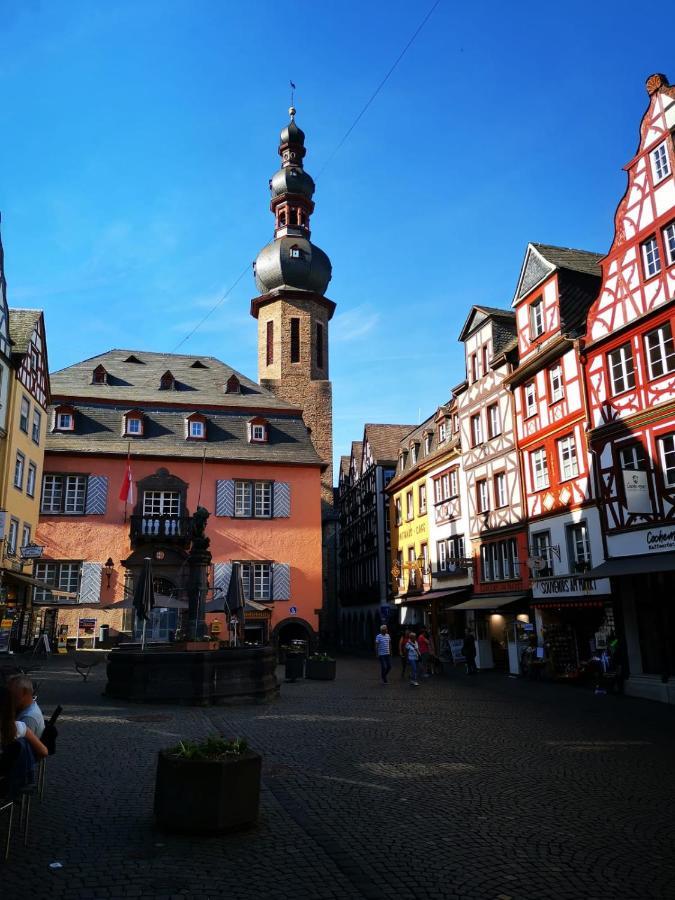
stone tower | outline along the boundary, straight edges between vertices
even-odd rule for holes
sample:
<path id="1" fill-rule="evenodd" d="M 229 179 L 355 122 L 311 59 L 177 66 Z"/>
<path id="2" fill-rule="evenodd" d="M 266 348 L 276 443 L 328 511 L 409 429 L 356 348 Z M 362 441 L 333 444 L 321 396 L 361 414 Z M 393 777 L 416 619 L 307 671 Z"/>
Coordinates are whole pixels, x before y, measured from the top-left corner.
<path id="1" fill-rule="evenodd" d="M 258 321 L 258 382 L 289 404 L 301 409 L 315 448 L 325 465 L 321 478 L 323 565 L 323 592 L 320 620 L 320 640 L 324 645 L 333 641 L 336 630 L 336 574 L 337 570 L 336 525 L 333 496 L 332 386 L 329 377 L 329 323 L 336 305 L 324 295 L 331 277 L 331 264 L 327 255 L 310 241 L 310 218 L 314 210 L 314 181 L 303 167 L 305 134 L 295 123 L 295 108 L 290 107 L 290 123 L 281 131 L 279 149 L 281 167 L 270 180 L 271 210 L 275 220 L 274 239 L 261 250 L 254 264 L 254 274 L 259 294 L 251 303 L 251 313 Z"/>
<path id="2" fill-rule="evenodd" d="M 295 108 L 290 108 L 291 121 L 281 132 L 278 152 L 281 158 L 281 167 L 270 180 L 271 210 L 275 218 L 274 239 L 261 250 L 254 264 L 255 281 L 260 294 L 251 303 L 251 314 L 258 319 L 258 382 L 287 402 L 300 408 L 317 452 L 326 465 L 322 478 L 322 504 L 326 515 L 333 507 L 332 387 L 329 378 L 329 323 L 336 305 L 324 295 L 331 277 L 331 264 L 327 255 L 310 241 L 310 218 L 314 208 L 312 198 L 315 188 L 313 180 L 303 167 L 305 134 L 295 123 Z"/>

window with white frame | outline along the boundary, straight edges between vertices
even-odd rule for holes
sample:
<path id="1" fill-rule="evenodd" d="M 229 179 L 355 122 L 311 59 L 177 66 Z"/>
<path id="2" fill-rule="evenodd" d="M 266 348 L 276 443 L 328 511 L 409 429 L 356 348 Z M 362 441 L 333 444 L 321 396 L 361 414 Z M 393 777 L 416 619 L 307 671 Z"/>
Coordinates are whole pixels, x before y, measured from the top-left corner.
<path id="1" fill-rule="evenodd" d="M 578 475 L 579 471 L 576 444 L 574 435 L 568 435 L 558 441 L 558 448 L 560 467 L 560 474 L 561 480 L 567 480 Z"/>
<path id="2" fill-rule="evenodd" d="M 11 516 L 10 520 L 6 542 L 6 548 L 7 554 L 13 556 L 16 554 L 19 528 L 19 520 Z"/>
<path id="3" fill-rule="evenodd" d="M 445 540 L 437 542 L 437 547 L 438 569 L 439 572 L 445 572 L 447 567 L 447 548 Z"/>
<path id="4" fill-rule="evenodd" d="M 21 401 L 20 412 L 20 430 L 27 434 L 29 426 L 30 406 L 29 400 L 24 396 Z"/>
<path id="5" fill-rule="evenodd" d="M 133 435 L 138 436 L 143 434 L 143 422 L 141 418 L 136 416 L 127 416 L 125 419 L 125 433 L 128 435 Z"/>
<path id="6" fill-rule="evenodd" d="M 471 416 L 471 432 L 472 446 L 476 446 L 482 443 L 482 430 L 480 413 L 475 415 Z"/>
<path id="7" fill-rule="evenodd" d="M 56 416 L 56 429 L 63 431 L 70 431 L 74 430 L 74 416 L 70 413 L 58 413 Z"/>
<path id="8" fill-rule="evenodd" d="M 413 443 L 410 448 L 411 458 L 411 465 L 416 465 L 418 458 L 418 443 Z"/>
<path id="9" fill-rule="evenodd" d="M 245 517 L 270 518 L 272 514 L 272 481 L 235 481 L 235 517 Z"/>
<path id="10" fill-rule="evenodd" d="M 426 484 L 420 484 L 418 488 L 418 492 L 419 510 L 420 515 L 424 514 L 427 510 L 426 497 Z"/>
<path id="11" fill-rule="evenodd" d="M 448 500 L 450 496 L 450 477 L 449 473 L 445 473 L 442 477 L 441 481 L 442 485 L 442 500 Z"/>
<path id="12" fill-rule="evenodd" d="M 446 439 L 446 422 L 440 422 L 438 430 L 438 437 L 439 443 L 443 443 Z"/>
<path id="13" fill-rule="evenodd" d="M 176 517 L 180 515 L 180 493 L 177 491 L 144 491 L 143 498 L 143 516 L 167 516 Z"/>
<path id="14" fill-rule="evenodd" d="M 87 475 L 44 474 L 42 488 L 41 512 L 49 514 L 84 514 L 87 484 Z"/>
<path id="15" fill-rule="evenodd" d="M 533 475 L 534 483 L 534 488 L 538 491 L 549 487 L 549 478 L 547 458 L 545 448 L 540 448 L 531 454 L 532 462 Z"/>
<path id="16" fill-rule="evenodd" d="M 31 544 L 31 525 L 24 523 L 22 531 L 22 536 L 21 547 L 25 547 Z"/>
<path id="17" fill-rule="evenodd" d="M 668 224 L 663 230 L 663 239 L 666 252 L 667 262 L 669 266 L 675 264 L 675 221 Z"/>
<path id="18" fill-rule="evenodd" d="M 670 322 L 667 322 L 658 328 L 646 334 L 645 341 L 649 372 L 650 379 L 661 377 L 675 370 L 675 350 Z"/>
<path id="19" fill-rule="evenodd" d="M 490 439 L 491 439 L 501 434 L 501 425 L 498 402 L 487 407 L 488 421 L 488 432 Z"/>
<path id="20" fill-rule="evenodd" d="M 439 503 L 443 501 L 442 484 L 442 479 L 437 477 L 434 481 L 434 499 L 435 503 Z"/>
<path id="21" fill-rule="evenodd" d="M 631 344 L 625 343 L 608 354 L 608 365 L 611 384 L 612 394 L 616 395 L 635 387 L 635 378 L 634 365 Z"/>
<path id="22" fill-rule="evenodd" d="M 454 469 L 449 473 L 450 485 L 450 496 L 458 496 L 458 469 Z"/>
<path id="23" fill-rule="evenodd" d="M 544 331 L 543 298 L 540 297 L 532 303 L 529 308 L 530 332 L 531 340 L 533 340 L 540 336 Z"/>
<path id="24" fill-rule="evenodd" d="M 664 141 L 650 153 L 651 158 L 654 183 L 658 183 L 670 174 L 670 166 L 666 144 Z"/>
<path id="25" fill-rule="evenodd" d="M 406 494 L 406 517 L 409 522 L 414 516 L 413 491 L 408 491 Z"/>
<path id="26" fill-rule="evenodd" d="M 634 443 L 627 446 L 620 448 L 618 452 L 619 464 L 620 469 L 625 470 L 645 471 L 647 467 L 646 464 L 646 458 L 644 450 L 641 444 Z"/>
<path id="27" fill-rule="evenodd" d="M 192 438 L 201 439 L 205 437 L 205 425 L 203 421 L 197 420 L 191 420 L 189 424 L 189 436 Z"/>
<path id="28" fill-rule="evenodd" d="M 495 500 L 498 508 L 504 508 L 507 504 L 506 477 L 505 472 L 499 472 L 494 477 Z"/>
<path id="29" fill-rule="evenodd" d="M 532 534 L 532 540 L 531 553 L 534 558 L 543 561 L 543 566 L 537 569 L 533 569 L 533 574 L 543 578 L 554 574 L 553 561 L 553 556 L 551 546 L 551 536 L 550 531 L 540 531 Z"/>
<path id="30" fill-rule="evenodd" d="M 36 580 L 42 581 L 55 587 L 61 591 L 76 594 L 78 590 L 81 566 L 81 562 L 35 562 L 34 572 Z M 59 600 L 54 598 L 52 592 L 44 588 L 35 587 L 33 597 L 34 603 L 52 603 Z"/>
<path id="31" fill-rule="evenodd" d="M 587 526 L 585 522 L 569 525 L 566 529 L 571 572 L 584 572 L 590 570 L 591 566 L 591 558 L 589 534 Z"/>
<path id="32" fill-rule="evenodd" d="M 487 581 L 514 580 L 520 577 L 519 561 L 516 540 L 512 538 L 481 545 L 481 581 Z"/>
<path id="33" fill-rule="evenodd" d="M 271 600 L 271 564 L 268 562 L 241 562 L 241 570 L 244 594 L 245 599 L 250 600 Z"/>
<path id="34" fill-rule="evenodd" d="M 429 455 L 431 451 L 432 439 L 432 435 L 428 433 L 425 437 L 425 455 Z"/>
<path id="35" fill-rule="evenodd" d="M 402 525 L 402 507 L 400 498 L 396 498 L 395 505 L 395 515 L 396 525 Z"/>
<path id="36" fill-rule="evenodd" d="M 471 381 L 474 382 L 478 379 L 479 375 L 478 366 L 478 358 L 476 353 L 471 354 L 470 361 Z"/>
<path id="37" fill-rule="evenodd" d="M 564 395 L 564 388 L 562 367 L 560 362 L 549 369 L 549 381 L 551 401 L 553 403 L 560 401 Z"/>
<path id="38" fill-rule="evenodd" d="M 25 465 L 25 455 L 19 451 L 17 451 L 15 462 L 14 479 L 14 486 L 20 490 L 23 490 L 23 485 Z"/>
<path id="39" fill-rule="evenodd" d="M 530 382 L 524 386 L 525 408 L 525 414 L 528 418 L 534 415 L 536 411 L 536 390 L 534 382 Z"/>
<path id="40" fill-rule="evenodd" d="M 447 542 L 448 548 L 448 568 L 457 567 L 465 560 L 465 554 L 464 535 L 456 535 L 456 536 L 449 538 Z"/>
<path id="41" fill-rule="evenodd" d="M 37 467 L 35 463 L 29 462 L 27 473 L 26 490 L 27 497 L 35 497 L 35 492 L 37 473 Z"/>
<path id="42" fill-rule="evenodd" d="M 487 480 L 484 479 L 477 482 L 476 488 L 477 490 L 477 508 L 479 513 L 483 513 L 489 511 L 489 496 Z"/>
<path id="43" fill-rule="evenodd" d="M 32 439 L 35 444 L 39 445 L 40 440 L 41 426 L 41 413 L 35 408 L 33 412 L 32 433 Z"/>
<path id="44" fill-rule="evenodd" d="M 668 435 L 659 439 L 663 477 L 665 484 L 670 487 L 675 486 L 675 435 Z"/>
<path id="45" fill-rule="evenodd" d="M 645 277 L 649 278 L 659 273 L 661 269 L 661 262 L 658 244 L 655 236 L 652 236 L 642 243 L 641 247 Z"/>

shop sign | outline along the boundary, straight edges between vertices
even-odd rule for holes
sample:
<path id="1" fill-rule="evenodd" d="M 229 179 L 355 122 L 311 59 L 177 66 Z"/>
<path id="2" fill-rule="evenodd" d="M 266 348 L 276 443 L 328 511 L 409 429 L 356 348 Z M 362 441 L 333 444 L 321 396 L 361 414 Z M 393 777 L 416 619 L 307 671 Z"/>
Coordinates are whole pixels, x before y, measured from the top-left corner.
<path id="1" fill-rule="evenodd" d="M 80 631 L 93 632 L 96 626 L 97 618 L 80 618 L 78 627 Z"/>
<path id="2" fill-rule="evenodd" d="M 538 598 L 562 595 L 585 595 L 609 592 L 608 579 L 597 579 L 581 575 L 568 575 L 566 576 L 539 578 L 534 579 L 532 583 L 533 597 Z"/>
<path id="3" fill-rule="evenodd" d="M 14 618 L 14 612 L 6 609 L 4 616 L 0 622 L 0 652 L 8 652 L 9 650 L 10 640 Z"/>
<path id="4" fill-rule="evenodd" d="M 465 662 L 465 657 L 463 653 L 463 639 L 450 639 L 448 642 L 454 663 Z"/>
<path id="5" fill-rule="evenodd" d="M 675 526 L 660 526 L 621 534 L 608 537 L 608 545 L 609 557 L 631 555 L 641 555 L 664 552 L 671 552 L 675 550 Z"/>
<path id="6" fill-rule="evenodd" d="M 32 559 L 41 558 L 45 547 L 34 544 L 28 544 L 20 548 L 20 555 L 22 559 Z"/>
<path id="7" fill-rule="evenodd" d="M 630 470 L 623 470 L 622 472 L 627 510 L 631 513 L 652 513 L 652 506 L 648 486 L 648 475 L 646 471 Z"/>

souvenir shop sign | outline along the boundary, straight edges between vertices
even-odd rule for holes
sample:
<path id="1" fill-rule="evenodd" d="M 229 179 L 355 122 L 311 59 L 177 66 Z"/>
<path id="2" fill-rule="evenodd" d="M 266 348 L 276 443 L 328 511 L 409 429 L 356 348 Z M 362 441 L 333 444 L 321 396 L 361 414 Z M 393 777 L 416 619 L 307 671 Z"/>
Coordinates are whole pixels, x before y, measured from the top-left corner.
<path id="1" fill-rule="evenodd" d="M 609 588 L 607 579 L 596 579 L 581 575 L 565 575 L 567 576 L 538 578 L 532 581 L 533 598 L 553 597 L 562 595 L 575 596 L 591 595 L 608 592 Z"/>

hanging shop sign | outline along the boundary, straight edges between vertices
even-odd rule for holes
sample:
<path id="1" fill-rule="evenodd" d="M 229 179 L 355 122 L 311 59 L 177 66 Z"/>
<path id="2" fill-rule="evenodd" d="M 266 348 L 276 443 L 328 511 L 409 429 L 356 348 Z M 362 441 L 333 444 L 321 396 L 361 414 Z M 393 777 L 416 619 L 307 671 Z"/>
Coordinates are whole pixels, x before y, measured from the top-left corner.
<path id="1" fill-rule="evenodd" d="M 675 526 L 660 526 L 622 534 L 608 536 L 608 545 L 609 557 L 633 555 L 642 555 L 665 552 L 671 552 L 675 550 Z"/>
<path id="2" fill-rule="evenodd" d="M 648 473 L 644 471 L 632 470 L 622 470 L 624 488 L 626 499 L 626 506 L 629 513 L 652 513 L 652 505 L 649 493 L 648 482 Z"/>
<path id="3" fill-rule="evenodd" d="M 20 548 L 20 555 L 22 559 L 32 559 L 41 558 L 45 547 L 34 544 L 28 544 Z"/>

